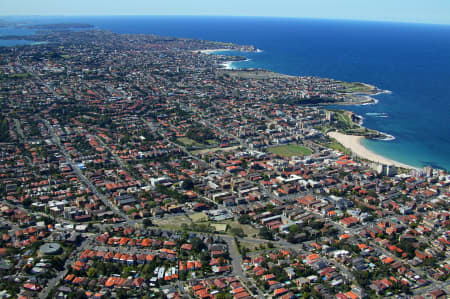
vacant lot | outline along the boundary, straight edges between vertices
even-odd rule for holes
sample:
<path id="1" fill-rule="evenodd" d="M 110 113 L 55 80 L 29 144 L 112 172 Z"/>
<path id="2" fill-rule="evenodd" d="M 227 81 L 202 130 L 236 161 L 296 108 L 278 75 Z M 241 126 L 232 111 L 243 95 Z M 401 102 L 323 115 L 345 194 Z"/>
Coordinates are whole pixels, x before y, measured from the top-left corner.
<path id="1" fill-rule="evenodd" d="M 208 217 L 205 213 L 201 212 L 200 213 L 196 213 L 188 216 L 194 223 L 200 222 L 204 222 L 208 221 Z"/>
<path id="2" fill-rule="evenodd" d="M 259 231 L 259 230 L 250 225 L 246 224 L 241 224 L 238 222 L 234 220 L 229 220 L 225 221 L 221 221 L 220 223 L 227 224 L 228 226 L 228 232 L 229 232 L 234 228 L 242 228 L 243 231 L 245 235 L 249 237 L 253 237 L 254 235 L 258 235 Z"/>
<path id="3" fill-rule="evenodd" d="M 183 228 L 183 224 L 190 225 L 192 222 L 190 218 L 186 216 L 182 215 L 180 216 L 175 216 L 166 218 L 154 219 L 152 220 L 153 224 L 160 227 L 165 229 L 169 229 L 178 230 Z"/>
<path id="4" fill-rule="evenodd" d="M 221 233 L 223 233 L 227 231 L 227 226 L 228 228 L 227 224 L 222 224 L 214 223 L 210 225 L 213 227 L 214 227 L 215 231 Z"/>
<path id="5" fill-rule="evenodd" d="M 270 241 L 269 241 L 266 243 L 258 243 L 254 242 L 240 241 L 241 248 L 242 247 L 246 247 L 249 251 L 250 252 L 256 252 L 265 250 L 270 247 L 268 247 L 268 243 L 270 243 Z M 275 244 L 274 244 L 273 248 L 282 248 L 282 247 Z"/>
<path id="6" fill-rule="evenodd" d="M 199 146 L 200 144 L 193 140 L 189 138 L 185 137 L 182 137 L 177 139 L 178 142 L 181 143 L 186 146 Z"/>
<path id="7" fill-rule="evenodd" d="M 286 145 L 284 146 L 280 146 L 268 148 L 268 151 L 277 155 L 285 157 L 297 156 L 301 156 L 308 155 L 312 154 L 312 150 L 306 147 L 298 145 Z"/>
<path id="8" fill-rule="evenodd" d="M 229 147 L 219 148 L 221 147 L 210 148 L 198 150 L 193 151 L 191 152 L 195 155 L 199 154 L 212 153 L 220 151 L 230 151 L 235 150 L 239 148 L 239 146 L 231 146 L 233 147 Z"/>

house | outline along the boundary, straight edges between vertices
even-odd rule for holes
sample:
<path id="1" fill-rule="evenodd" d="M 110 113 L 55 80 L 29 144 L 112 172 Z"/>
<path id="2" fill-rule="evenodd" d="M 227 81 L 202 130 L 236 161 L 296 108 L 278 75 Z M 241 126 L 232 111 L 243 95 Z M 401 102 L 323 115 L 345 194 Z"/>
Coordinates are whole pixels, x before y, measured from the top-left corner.
<path id="1" fill-rule="evenodd" d="M 122 207 L 126 205 L 133 205 L 137 203 L 137 200 L 133 196 L 126 194 L 118 196 L 114 199 L 116 205 Z"/>
<path id="2" fill-rule="evenodd" d="M 22 286 L 26 289 L 32 291 L 38 292 L 42 289 L 40 285 L 31 283 L 26 283 Z"/>
<path id="3" fill-rule="evenodd" d="M 294 269 L 290 267 L 284 269 L 290 280 L 294 279 L 296 277 L 296 273 Z"/>
<path id="4" fill-rule="evenodd" d="M 288 294 L 288 290 L 282 287 L 283 288 L 278 288 L 274 290 L 273 296 L 276 297 L 281 297 L 281 296 L 286 294 L 287 292 Z"/>
<path id="5" fill-rule="evenodd" d="M 230 265 L 227 265 L 223 266 L 214 266 L 212 267 L 212 271 L 217 274 L 218 273 L 226 273 L 231 271 L 231 267 Z"/>
<path id="6" fill-rule="evenodd" d="M 436 289 L 438 290 L 434 290 L 429 293 L 430 297 L 434 299 L 447 298 L 447 294 L 442 290 L 440 289 Z"/>

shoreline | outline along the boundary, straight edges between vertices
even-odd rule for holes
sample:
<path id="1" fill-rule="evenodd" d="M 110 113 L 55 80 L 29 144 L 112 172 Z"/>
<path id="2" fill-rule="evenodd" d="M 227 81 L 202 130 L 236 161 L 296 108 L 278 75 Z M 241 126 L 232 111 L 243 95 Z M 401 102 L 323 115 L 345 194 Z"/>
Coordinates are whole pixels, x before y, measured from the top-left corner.
<path id="1" fill-rule="evenodd" d="M 237 49 L 221 48 L 223 49 L 210 49 L 198 50 L 194 50 L 194 52 L 199 52 L 203 54 L 213 54 L 215 52 L 219 52 L 232 51 Z"/>
<path id="2" fill-rule="evenodd" d="M 206 55 L 214 54 L 217 52 L 236 51 L 240 51 L 237 49 L 222 48 L 220 49 L 210 49 L 198 50 L 194 50 L 194 52 L 199 52 L 203 54 L 208 54 Z M 236 68 L 233 68 L 232 63 L 236 61 L 235 60 L 231 60 L 229 61 L 223 61 L 225 62 L 218 64 L 222 67 L 219 68 L 226 70 L 233 70 Z M 248 59 L 246 59 L 242 61 L 247 61 L 250 59 L 246 58 Z"/>
<path id="3" fill-rule="evenodd" d="M 337 132 L 329 132 L 327 135 L 335 139 L 345 147 L 351 150 L 355 154 L 361 158 L 377 163 L 389 165 L 394 165 L 394 166 L 406 169 L 417 169 L 419 168 L 387 158 L 373 151 L 362 145 L 361 140 L 367 137 L 362 136 L 348 135 Z M 364 85 L 371 88 L 372 90 L 368 92 L 361 93 L 355 92 L 348 95 L 350 96 L 342 102 L 338 103 L 322 103 L 317 106 L 322 106 L 335 105 L 339 106 L 362 105 L 375 105 L 380 101 L 372 96 L 383 94 L 390 94 L 393 92 L 389 90 L 381 90 L 374 86 L 366 83 L 361 83 Z M 223 70 L 239 70 L 239 68 L 233 68 L 232 65 L 233 61 L 227 61 L 221 64 Z M 387 141 L 395 140 L 395 137 L 389 134 L 377 131 L 385 138 L 379 139 Z M 215 50 L 203 50 L 200 52 L 207 54 L 214 54 L 214 52 L 225 51 L 230 51 L 233 49 L 217 49 Z M 362 127 L 363 117 L 359 116 L 360 121 L 359 126 Z"/>
<path id="4" fill-rule="evenodd" d="M 402 163 L 385 157 L 381 155 L 374 152 L 362 145 L 361 140 L 367 137 L 362 136 L 352 135 L 347 135 L 342 133 L 336 132 L 329 132 L 327 135 L 330 137 L 335 139 L 345 147 L 349 149 L 356 155 L 361 158 L 369 160 L 373 162 L 389 165 L 393 165 L 397 167 L 408 169 L 419 169 L 413 166 Z"/>
<path id="5" fill-rule="evenodd" d="M 337 102 L 326 102 L 315 104 L 310 104 L 308 105 L 323 106 L 338 106 L 363 105 L 374 105 L 378 103 L 380 101 L 370 96 L 372 95 L 365 95 L 363 96 L 358 96 L 357 100 L 353 98 L 347 99 L 343 101 Z"/>
<path id="6" fill-rule="evenodd" d="M 228 70 L 233 70 L 233 66 L 232 65 L 233 61 L 226 61 L 218 65 L 222 66 L 221 67 L 221 69 Z"/>

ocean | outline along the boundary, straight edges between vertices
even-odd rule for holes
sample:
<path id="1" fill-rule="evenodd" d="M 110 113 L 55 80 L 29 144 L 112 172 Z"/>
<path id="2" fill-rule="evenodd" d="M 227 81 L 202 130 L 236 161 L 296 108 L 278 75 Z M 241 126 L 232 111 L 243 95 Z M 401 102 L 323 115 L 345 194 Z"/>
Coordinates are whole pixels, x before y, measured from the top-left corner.
<path id="1" fill-rule="evenodd" d="M 244 17 L 131 16 L 109 17 L 49 17 L 26 20 L 41 23 L 72 22 L 93 24 L 98 28 L 120 33 L 150 33 L 158 35 L 193 38 L 253 45 L 263 51 L 259 53 L 239 53 L 247 57 L 247 61 L 233 63 L 231 67 L 257 67 L 292 75 L 308 75 L 368 83 L 393 93 L 377 95 L 378 103 L 373 105 L 336 107 L 353 111 L 364 118 L 364 126 L 392 135 L 395 139 L 386 141 L 364 140 L 364 145 L 373 151 L 394 160 L 418 167 L 429 166 L 450 170 L 450 26 L 438 25 L 307 19 Z"/>

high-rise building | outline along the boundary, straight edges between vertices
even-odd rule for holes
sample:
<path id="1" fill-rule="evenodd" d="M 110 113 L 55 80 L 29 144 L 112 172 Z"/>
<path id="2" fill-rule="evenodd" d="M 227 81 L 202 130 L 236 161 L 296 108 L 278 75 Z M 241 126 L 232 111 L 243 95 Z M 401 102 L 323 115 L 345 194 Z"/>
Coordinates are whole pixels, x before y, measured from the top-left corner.
<path id="1" fill-rule="evenodd" d="M 429 166 L 425 166 L 424 169 L 424 171 L 427 177 L 429 177 L 433 176 L 433 168 Z"/>

